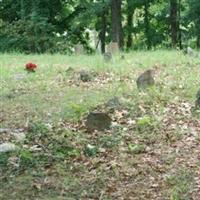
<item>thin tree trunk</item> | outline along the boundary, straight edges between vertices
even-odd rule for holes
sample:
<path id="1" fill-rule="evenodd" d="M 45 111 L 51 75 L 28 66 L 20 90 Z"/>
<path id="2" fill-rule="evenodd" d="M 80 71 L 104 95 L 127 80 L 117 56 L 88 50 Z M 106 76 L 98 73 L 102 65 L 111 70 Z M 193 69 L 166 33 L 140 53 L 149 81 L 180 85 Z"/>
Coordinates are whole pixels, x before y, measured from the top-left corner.
<path id="1" fill-rule="evenodd" d="M 132 48 L 133 42 L 132 34 L 133 24 L 133 13 L 134 13 L 133 9 L 129 7 L 129 6 L 128 4 L 127 19 L 128 34 L 127 39 L 127 49 L 128 49 Z"/>
<path id="2" fill-rule="evenodd" d="M 177 15 L 179 15 L 178 8 L 178 4 L 177 0 L 170 0 L 170 17 L 171 33 L 171 37 L 172 45 L 173 47 L 177 47 L 178 42 L 178 38 L 180 41 L 180 34 L 178 34 L 179 26 L 179 19 L 178 21 L 179 16 Z"/>
<path id="3" fill-rule="evenodd" d="M 146 43 L 148 51 L 150 49 L 151 49 L 152 46 L 151 41 L 151 32 L 150 28 L 149 15 L 149 5 L 146 1 L 144 7 L 144 17 L 145 27 Z"/>
<path id="4" fill-rule="evenodd" d="M 123 47 L 123 34 L 122 27 L 121 10 L 121 5 L 122 1 L 120 0 L 111 0 L 111 7 L 112 23 L 112 42 L 117 42 L 120 49 L 124 48 Z"/>
<path id="5" fill-rule="evenodd" d="M 177 24 L 178 22 L 177 26 L 178 32 L 178 36 L 179 48 L 182 49 L 182 35 L 180 27 L 181 19 L 181 0 L 179 0 L 178 5 L 178 20 Z"/>
<path id="6" fill-rule="evenodd" d="M 198 29 L 197 32 L 197 48 L 200 49 L 200 26 L 196 29 Z"/>
<path id="7" fill-rule="evenodd" d="M 107 22 L 106 17 L 106 12 L 103 12 L 101 19 L 101 22 L 102 26 L 100 34 L 101 48 L 101 52 L 102 54 L 105 53 L 105 49 L 106 41 L 105 43 L 106 35 Z"/>

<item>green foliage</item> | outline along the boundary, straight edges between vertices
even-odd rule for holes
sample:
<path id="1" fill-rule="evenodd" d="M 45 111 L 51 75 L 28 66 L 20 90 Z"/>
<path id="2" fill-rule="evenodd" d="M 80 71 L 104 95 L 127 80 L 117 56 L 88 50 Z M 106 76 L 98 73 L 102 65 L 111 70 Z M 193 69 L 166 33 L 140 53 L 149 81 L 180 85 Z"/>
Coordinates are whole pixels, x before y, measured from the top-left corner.
<path id="1" fill-rule="evenodd" d="M 151 131 L 153 127 L 153 121 L 151 117 L 149 116 L 145 116 L 143 117 L 139 119 L 138 118 L 137 125 L 137 129 L 140 133 L 147 132 Z"/>
<path id="2" fill-rule="evenodd" d="M 74 45 L 79 43 L 83 45 L 85 49 L 89 54 L 95 50 L 91 46 L 91 42 L 94 42 L 93 36 L 90 31 L 96 30 L 99 40 L 103 27 L 105 28 L 105 41 L 108 44 L 112 39 L 112 31 L 111 4 L 110 0 L 97 1 L 83 0 L 72 1 L 50 0 L 2 0 L 0 8 L 0 52 L 14 51 L 18 51 L 26 53 L 67 53 L 71 52 Z M 143 49 L 167 48 L 171 46 L 170 9 L 170 1 L 148 0 L 138 0 L 132 1 L 128 0 L 122 2 L 122 19 L 124 38 L 127 44 L 127 49 Z M 181 41 L 183 46 L 191 45 L 194 47 L 200 47 L 200 19 L 199 11 L 200 5 L 199 0 L 184 0 L 180 2 L 180 19 Z M 102 16 L 105 16 L 105 27 L 103 25 Z"/>
<path id="3" fill-rule="evenodd" d="M 1 153 L 0 156 L 0 173 L 1 171 L 2 170 L 7 167 L 8 160 L 9 158 L 9 154 L 7 153 Z"/>
<path id="4" fill-rule="evenodd" d="M 35 134 L 46 135 L 49 131 L 47 127 L 44 123 L 40 122 L 30 122 L 29 124 L 28 131 L 31 133 Z"/>
<path id="5" fill-rule="evenodd" d="M 53 32 L 54 28 L 54 26 L 46 21 L 46 20 L 41 18 L 36 21 L 30 20 L 21 20 L 15 21 L 11 23 L 4 23 L 1 25 L 0 38 L 1 45 L 0 46 L 0 51 L 4 52 L 9 51 L 16 51 L 28 53 L 41 53 L 48 52 L 52 53 L 61 52 L 61 53 L 65 52 L 69 52 L 69 46 L 60 38 L 56 38 L 56 37 Z"/>
<path id="6" fill-rule="evenodd" d="M 84 114 L 87 112 L 87 107 L 81 104 L 72 103 L 71 102 L 70 107 L 71 112 L 69 113 L 72 113 L 73 116 L 74 114 L 74 118 L 80 119 L 83 115 Z"/>
<path id="7" fill-rule="evenodd" d="M 26 150 L 21 150 L 19 153 L 20 164 L 20 168 L 29 168 L 34 167 L 36 163 L 34 159 L 34 156 L 30 151 Z"/>
<path id="8" fill-rule="evenodd" d="M 89 157 L 97 155 L 98 151 L 98 148 L 96 146 L 89 144 L 87 144 L 84 150 L 85 155 L 89 156 Z"/>

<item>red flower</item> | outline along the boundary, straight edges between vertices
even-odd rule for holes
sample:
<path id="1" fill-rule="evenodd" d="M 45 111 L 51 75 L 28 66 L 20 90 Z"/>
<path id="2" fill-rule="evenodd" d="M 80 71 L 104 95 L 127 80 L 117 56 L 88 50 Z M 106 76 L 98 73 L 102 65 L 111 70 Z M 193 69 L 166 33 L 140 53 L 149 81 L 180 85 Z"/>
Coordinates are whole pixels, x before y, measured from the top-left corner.
<path id="1" fill-rule="evenodd" d="M 26 70 L 30 72 L 35 72 L 35 70 L 37 67 L 37 65 L 33 63 L 27 63 L 25 66 Z"/>

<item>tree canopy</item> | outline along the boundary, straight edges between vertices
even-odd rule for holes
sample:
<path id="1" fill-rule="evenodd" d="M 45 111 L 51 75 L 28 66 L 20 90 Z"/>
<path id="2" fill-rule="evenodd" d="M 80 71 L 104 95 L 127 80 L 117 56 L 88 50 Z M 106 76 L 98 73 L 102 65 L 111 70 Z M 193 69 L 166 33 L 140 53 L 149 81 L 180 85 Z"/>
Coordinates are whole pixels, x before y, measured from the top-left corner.
<path id="1" fill-rule="evenodd" d="M 200 0 L 166 0 L 168 1 L 157 0 L 66 0 L 0 0 L 0 52 L 11 51 L 18 51 L 28 53 L 59 52 L 64 53 L 72 51 L 74 45 L 81 44 L 90 52 L 98 46 L 101 46 L 101 51 L 105 53 L 105 46 L 111 42 L 116 42 L 121 50 L 141 49 L 170 48 L 183 48 L 189 45 L 195 48 L 200 48 Z M 97 40 L 95 45 L 91 46 L 91 40 L 94 40 L 94 34 L 96 34 Z"/>

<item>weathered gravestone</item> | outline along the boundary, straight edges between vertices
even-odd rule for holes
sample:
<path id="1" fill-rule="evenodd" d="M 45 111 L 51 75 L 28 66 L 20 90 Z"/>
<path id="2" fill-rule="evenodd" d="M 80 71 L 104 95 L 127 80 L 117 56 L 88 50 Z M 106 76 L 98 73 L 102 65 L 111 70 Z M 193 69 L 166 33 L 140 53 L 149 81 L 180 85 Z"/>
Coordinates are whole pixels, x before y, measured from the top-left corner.
<path id="1" fill-rule="evenodd" d="M 104 61 L 108 62 L 112 60 L 112 53 L 111 52 L 107 52 L 103 54 Z"/>
<path id="2" fill-rule="evenodd" d="M 92 76 L 91 73 L 88 72 L 84 70 L 83 69 L 80 73 L 80 80 L 84 82 L 88 82 L 92 80 Z"/>
<path id="3" fill-rule="evenodd" d="M 95 131 L 93 130 L 103 131 L 110 128 L 112 120 L 111 119 L 107 113 L 99 112 L 92 112 L 87 116 L 86 123 L 87 124 L 85 124 L 88 131 Z"/>
<path id="4" fill-rule="evenodd" d="M 137 84 L 138 89 L 147 89 L 149 87 L 153 86 L 155 84 L 154 77 L 153 78 L 154 71 L 152 70 L 148 70 L 144 72 L 138 77 L 138 78 L 136 82 Z"/>
<path id="5" fill-rule="evenodd" d="M 187 53 L 186 51 L 187 55 L 188 55 L 192 57 L 198 57 L 198 53 L 190 47 L 187 47 Z"/>

